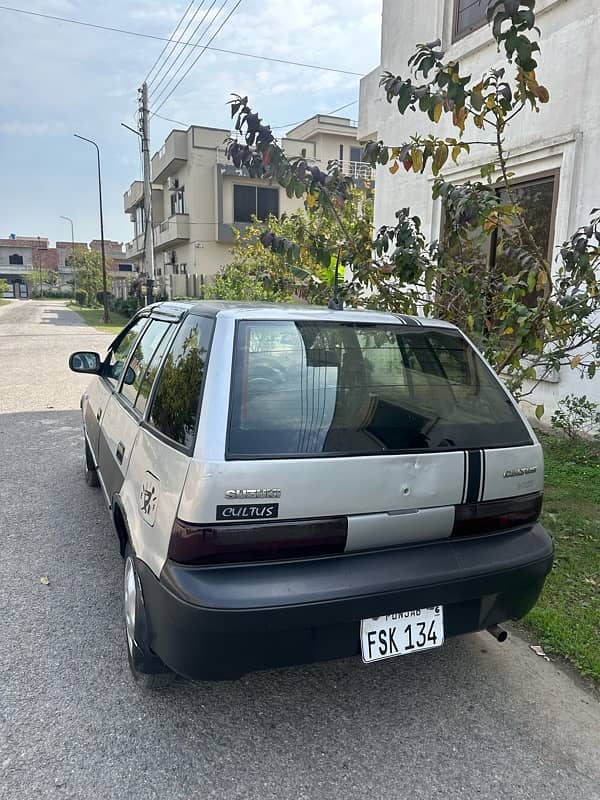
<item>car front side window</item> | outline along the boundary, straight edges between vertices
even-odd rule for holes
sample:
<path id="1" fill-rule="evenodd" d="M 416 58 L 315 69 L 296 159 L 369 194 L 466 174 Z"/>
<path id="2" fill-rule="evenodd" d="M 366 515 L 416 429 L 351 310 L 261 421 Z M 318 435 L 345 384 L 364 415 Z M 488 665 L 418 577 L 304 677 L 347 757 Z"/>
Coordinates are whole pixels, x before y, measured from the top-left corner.
<path id="1" fill-rule="evenodd" d="M 133 407 L 143 383 L 144 377 L 163 338 L 169 329 L 172 323 L 152 319 L 135 348 L 131 357 L 127 363 L 120 392 L 122 396 L 126 398 Z"/>
<path id="2" fill-rule="evenodd" d="M 148 321 L 147 317 L 142 317 L 130 327 L 114 349 L 111 349 L 109 362 L 105 377 L 114 388 L 116 388 L 122 373 L 124 365 L 137 340 Z"/>

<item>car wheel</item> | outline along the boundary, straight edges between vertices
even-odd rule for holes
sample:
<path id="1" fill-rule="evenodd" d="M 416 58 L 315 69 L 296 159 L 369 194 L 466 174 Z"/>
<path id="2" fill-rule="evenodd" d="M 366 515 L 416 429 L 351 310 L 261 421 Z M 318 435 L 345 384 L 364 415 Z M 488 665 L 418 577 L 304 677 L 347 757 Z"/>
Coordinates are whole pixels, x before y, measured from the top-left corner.
<path id="1" fill-rule="evenodd" d="M 86 440 L 85 445 L 85 480 L 89 487 L 97 487 L 100 485 L 98 476 L 89 446 Z"/>
<path id="2" fill-rule="evenodd" d="M 145 689 L 151 690 L 163 688 L 171 684 L 177 676 L 149 649 L 147 642 L 147 625 L 141 585 L 136 568 L 134 554 L 130 544 L 128 544 L 125 551 L 124 568 L 124 592 L 123 599 L 125 630 L 129 666 L 133 677 L 137 684 Z"/>

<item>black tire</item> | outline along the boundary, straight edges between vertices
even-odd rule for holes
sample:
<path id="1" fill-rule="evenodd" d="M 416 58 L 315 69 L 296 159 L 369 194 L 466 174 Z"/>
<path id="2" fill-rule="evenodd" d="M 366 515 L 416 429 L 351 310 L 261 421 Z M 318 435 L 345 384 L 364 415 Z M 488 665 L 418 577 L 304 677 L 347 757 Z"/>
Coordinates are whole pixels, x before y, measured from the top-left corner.
<path id="1" fill-rule="evenodd" d="M 125 548 L 124 561 L 124 570 L 123 613 L 129 668 L 136 683 L 145 690 L 155 690 L 164 688 L 172 684 L 176 676 L 149 648 L 147 642 L 147 625 L 141 585 L 136 569 L 134 553 L 129 542 Z"/>
<path id="2" fill-rule="evenodd" d="M 99 487 L 100 485 L 98 476 L 89 446 L 86 439 L 85 446 L 85 479 L 88 486 L 93 487 Z"/>

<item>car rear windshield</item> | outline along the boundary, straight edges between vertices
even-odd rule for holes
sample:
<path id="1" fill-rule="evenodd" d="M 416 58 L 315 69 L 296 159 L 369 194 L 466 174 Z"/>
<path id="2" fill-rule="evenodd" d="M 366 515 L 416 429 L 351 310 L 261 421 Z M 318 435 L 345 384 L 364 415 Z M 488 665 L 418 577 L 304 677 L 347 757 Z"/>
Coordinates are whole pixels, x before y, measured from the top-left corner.
<path id="1" fill-rule="evenodd" d="M 287 457 L 372 454 L 502 447 L 532 444 L 527 429 L 500 385 L 460 333 L 436 328 L 342 322 L 288 321 L 245 321 L 237 324 L 228 442 L 228 458 Z"/>

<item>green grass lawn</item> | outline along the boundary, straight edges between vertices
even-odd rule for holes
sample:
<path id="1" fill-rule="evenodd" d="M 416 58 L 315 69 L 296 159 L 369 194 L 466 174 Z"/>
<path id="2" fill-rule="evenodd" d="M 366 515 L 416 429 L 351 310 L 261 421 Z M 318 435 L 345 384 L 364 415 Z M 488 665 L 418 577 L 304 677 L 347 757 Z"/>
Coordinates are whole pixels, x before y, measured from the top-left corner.
<path id="1" fill-rule="evenodd" d="M 540 438 L 544 447 L 546 462 L 545 496 L 543 522 L 554 537 L 556 550 L 554 566 L 538 604 L 525 619 L 527 626 L 533 630 L 546 650 L 567 658 L 585 674 L 591 676 L 600 682 L 600 443 L 574 442 L 549 434 L 542 434 Z"/>
<path id="2" fill-rule="evenodd" d="M 115 335 L 120 332 L 125 325 L 130 320 L 125 315 L 110 311 L 110 322 L 106 325 L 103 320 L 103 308 L 82 308 L 74 303 L 70 303 L 69 308 L 81 316 L 86 323 L 102 333 L 110 333 Z"/>

